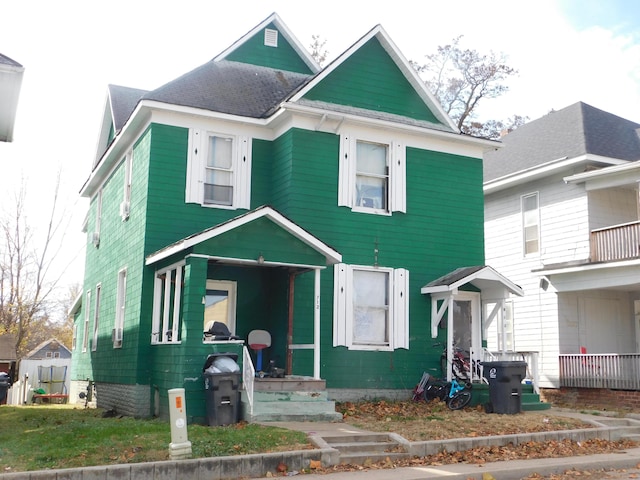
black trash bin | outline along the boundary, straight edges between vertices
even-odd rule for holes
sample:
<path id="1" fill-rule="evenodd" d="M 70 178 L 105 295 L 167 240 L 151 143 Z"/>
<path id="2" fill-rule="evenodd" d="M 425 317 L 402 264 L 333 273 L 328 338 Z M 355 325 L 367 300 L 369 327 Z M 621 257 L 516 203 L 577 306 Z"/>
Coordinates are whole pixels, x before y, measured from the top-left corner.
<path id="1" fill-rule="evenodd" d="M 489 380 L 489 389 L 490 403 L 486 405 L 486 412 L 491 413 L 514 414 L 521 412 L 522 399 L 522 381 L 525 377 L 527 364 L 523 361 L 497 361 L 495 362 L 483 362 L 484 372 L 484 376 Z"/>
<path id="2" fill-rule="evenodd" d="M 222 426 L 237 423 L 239 419 L 239 412 L 238 408 L 240 396 L 239 388 L 241 376 L 237 362 L 238 354 L 228 352 L 226 353 L 216 353 L 208 356 L 203 368 L 206 402 L 207 421 L 209 426 Z"/>
<path id="3" fill-rule="evenodd" d="M 0 372 L 0 404 L 4 404 L 6 399 L 8 390 L 11 386 L 12 382 L 10 376 L 4 372 Z"/>

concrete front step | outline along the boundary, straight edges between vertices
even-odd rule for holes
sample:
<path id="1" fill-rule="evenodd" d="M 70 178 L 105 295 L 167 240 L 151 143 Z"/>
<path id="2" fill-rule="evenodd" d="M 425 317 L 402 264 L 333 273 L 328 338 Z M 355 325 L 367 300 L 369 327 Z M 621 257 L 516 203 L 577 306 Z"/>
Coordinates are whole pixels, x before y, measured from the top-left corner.
<path id="1" fill-rule="evenodd" d="M 392 438 L 389 434 L 363 434 L 350 436 L 323 437 L 323 439 L 329 446 L 339 451 L 340 464 L 363 465 L 370 463 L 384 462 L 388 459 L 392 461 L 397 459 L 406 458 L 410 455 L 403 446 Z"/>
<path id="2" fill-rule="evenodd" d="M 250 408 L 246 391 L 241 391 L 241 418 L 251 423 L 281 421 L 342 421 L 342 414 L 335 411 L 335 402 L 327 400 L 327 394 L 323 391 L 254 391 L 253 409 Z"/>

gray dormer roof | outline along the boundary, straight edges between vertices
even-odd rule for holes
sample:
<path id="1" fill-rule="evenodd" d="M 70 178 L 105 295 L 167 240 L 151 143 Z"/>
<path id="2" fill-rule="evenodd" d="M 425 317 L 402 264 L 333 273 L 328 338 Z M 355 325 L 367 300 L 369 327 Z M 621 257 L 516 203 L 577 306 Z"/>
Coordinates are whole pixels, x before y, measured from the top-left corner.
<path id="1" fill-rule="evenodd" d="M 208 110 L 226 114 L 255 118 L 265 118 L 272 114 L 282 102 L 308 80 L 312 76 L 303 74 L 231 61 L 222 60 L 218 61 L 210 61 L 155 90 L 145 94 L 142 98 L 146 100 L 153 100 L 165 103 Z"/>
<path id="2" fill-rule="evenodd" d="M 139 100 L 149 91 L 139 89 L 113 85 L 109 85 L 108 87 L 115 132 L 119 132 L 135 108 Z"/>
<path id="3" fill-rule="evenodd" d="M 640 124 L 625 119 L 591 106 L 581 101 L 558 111 L 553 111 L 541 118 L 526 124 L 501 138 L 505 148 L 484 153 L 484 181 L 486 182 L 563 158 L 569 159 L 588 154 L 615 159 L 632 161 L 640 159 Z"/>

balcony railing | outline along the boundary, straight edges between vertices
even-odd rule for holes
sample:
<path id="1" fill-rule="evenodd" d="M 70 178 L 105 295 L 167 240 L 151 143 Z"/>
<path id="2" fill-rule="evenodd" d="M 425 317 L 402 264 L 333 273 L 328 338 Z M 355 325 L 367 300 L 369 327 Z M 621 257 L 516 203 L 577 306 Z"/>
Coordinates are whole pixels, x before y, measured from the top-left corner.
<path id="1" fill-rule="evenodd" d="M 623 260 L 627 259 L 640 258 L 640 221 L 594 230 L 592 231 L 590 238 L 591 260 L 593 262 Z"/>
<path id="2" fill-rule="evenodd" d="M 559 356 L 560 378 L 560 387 L 598 388 L 628 390 L 640 390 L 640 354 L 567 354 Z"/>

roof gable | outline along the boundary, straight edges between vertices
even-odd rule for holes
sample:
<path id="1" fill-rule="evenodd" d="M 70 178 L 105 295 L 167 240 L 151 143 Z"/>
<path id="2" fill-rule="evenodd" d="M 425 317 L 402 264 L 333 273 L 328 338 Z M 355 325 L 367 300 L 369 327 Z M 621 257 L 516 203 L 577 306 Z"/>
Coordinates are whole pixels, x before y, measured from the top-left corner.
<path id="1" fill-rule="evenodd" d="M 354 113 L 372 117 L 386 117 L 399 121 L 407 120 L 420 123 L 428 127 L 457 132 L 457 128 L 407 61 L 395 46 L 381 26 L 377 26 L 333 62 L 292 97 L 291 101 L 303 104 L 329 104 L 333 107 L 340 106 L 354 109 Z"/>
<path id="2" fill-rule="evenodd" d="M 274 13 L 213 59 L 215 61 L 229 60 L 309 75 L 317 72 L 320 68 L 313 58 L 281 20 L 278 14 Z"/>
<path id="3" fill-rule="evenodd" d="M 258 223 L 268 220 L 278 227 L 277 232 L 271 229 L 271 236 L 279 236 L 283 233 L 289 237 L 293 237 L 297 242 L 289 244 L 294 246 L 299 256 L 303 256 L 303 248 L 311 249 L 321 256 L 305 254 L 306 258 L 315 260 L 313 265 L 320 266 L 320 262 L 316 263 L 319 258 L 323 259 L 322 265 L 338 263 L 343 259 L 338 252 L 269 206 L 264 206 L 208 229 L 185 238 L 149 255 L 146 259 L 146 265 L 151 265 L 177 254 L 183 254 L 188 250 L 196 248 L 200 254 L 204 253 L 201 246 L 212 239 L 217 238 L 221 240 L 220 245 L 227 249 L 232 248 L 239 248 L 243 249 L 242 255 L 237 251 L 233 252 L 234 256 L 252 263 L 269 264 L 282 264 L 276 260 L 264 258 L 266 254 L 252 250 L 253 245 L 231 245 L 228 240 L 237 241 L 237 232 L 252 232 L 254 227 L 249 224 Z M 265 245 L 270 242 L 264 241 Z M 234 233 L 229 236 L 230 231 Z"/>

